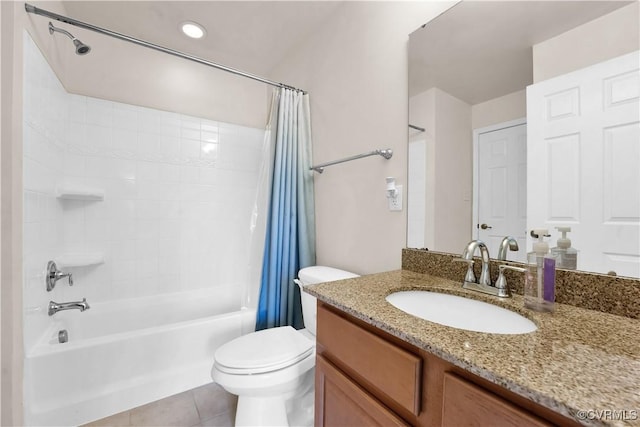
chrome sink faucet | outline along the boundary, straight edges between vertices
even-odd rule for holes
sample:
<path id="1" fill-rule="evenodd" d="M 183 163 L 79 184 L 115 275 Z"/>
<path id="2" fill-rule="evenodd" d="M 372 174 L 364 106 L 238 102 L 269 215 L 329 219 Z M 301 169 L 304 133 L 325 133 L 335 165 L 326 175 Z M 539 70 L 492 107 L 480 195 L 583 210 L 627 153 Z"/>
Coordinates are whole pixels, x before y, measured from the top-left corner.
<path id="1" fill-rule="evenodd" d="M 477 283 L 482 285 L 491 286 L 490 267 L 490 257 L 488 248 L 484 242 L 480 240 L 472 240 L 465 248 L 461 256 L 463 260 L 469 261 L 473 262 L 473 257 L 477 248 L 479 248 L 482 261 L 482 265 L 480 277 L 477 282 Z M 469 266 L 472 270 L 473 264 L 469 264 Z M 475 282 L 475 277 L 473 281 Z"/>
<path id="2" fill-rule="evenodd" d="M 499 265 L 499 275 L 494 286 L 491 282 L 489 251 L 485 243 L 479 240 L 472 240 L 465 248 L 460 258 L 454 258 L 453 261 L 468 263 L 468 268 L 464 279 L 463 286 L 464 289 L 472 290 L 495 296 L 502 298 L 506 298 L 511 296 L 510 290 L 504 275 L 504 270 L 512 270 L 522 272 L 526 269 L 509 265 Z M 480 278 L 476 281 L 474 270 L 473 271 L 474 263 L 473 256 L 479 247 L 482 261 L 482 266 Z M 503 243 L 508 239 L 504 238 Z"/>
<path id="3" fill-rule="evenodd" d="M 508 250 L 515 251 L 519 250 L 518 242 L 513 236 L 507 236 L 503 238 L 500 244 L 497 259 L 500 260 L 506 260 Z"/>
<path id="4" fill-rule="evenodd" d="M 89 304 L 87 302 L 85 297 L 83 300 L 79 301 L 64 303 L 57 303 L 53 301 L 50 301 L 48 307 L 48 315 L 52 316 L 59 311 L 74 309 L 78 309 L 82 312 L 90 308 Z"/>

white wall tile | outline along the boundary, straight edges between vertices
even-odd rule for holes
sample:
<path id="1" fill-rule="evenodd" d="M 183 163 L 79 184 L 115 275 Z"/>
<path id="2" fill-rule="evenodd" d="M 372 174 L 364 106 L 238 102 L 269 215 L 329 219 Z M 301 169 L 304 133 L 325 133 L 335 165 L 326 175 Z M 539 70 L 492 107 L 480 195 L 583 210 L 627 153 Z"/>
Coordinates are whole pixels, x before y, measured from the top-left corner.
<path id="1" fill-rule="evenodd" d="M 29 223 L 38 222 L 41 220 L 42 213 L 40 205 L 40 199 L 38 193 L 32 191 L 24 190 L 23 205 L 23 216 L 25 224 Z"/>
<path id="2" fill-rule="evenodd" d="M 109 239 L 108 228 L 109 221 L 105 219 L 96 219 L 92 220 L 87 220 L 85 224 L 85 242 L 90 243 L 93 248 L 105 248 Z"/>
<path id="3" fill-rule="evenodd" d="M 201 168 L 199 172 L 200 172 L 200 178 L 199 183 L 206 185 L 215 185 L 219 183 L 218 169 L 212 168 Z"/>
<path id="4" fill-rule="evenodd" d="M 109 250 L 110 256 L 113 261 L 135 261 L 136 253 L 136 240 L 132 239 L 122 239 L 118 240 L 111 240 L 109 243 Z"/>
<path id="5" fill-rule="evenodd" d="M 180 182 L 183 184 L 197 184 L 200 179 L 200 171 L 198 167 L 194 166 L 180 166 Z"/>
<path id="6" fill-rule="evenodd" d="M 176 183 L 180 182 L 180 167 L 172 164 L 161 163 L 158 164 L 159 170 L 159 174 L 158 181 L 165 183 Z"/>
<path id="7" fill-rule="evenodd" d="M 204 130 L 204 125 L 203 128 L 201 138 L 203 142 L 210 143 L 215 143 L 219 142 L 219 139 L 217 127 L 213 130 Z"/>
<path id="8" fill-rule="evenodd" d="M 158 233 L 158 239 L 164 239 L 171 240 L 179 242 L 181 231 L 181 222 L 177 216 L 173 219 L 164 221 Z M 171 208 L 172 211 L 176 210 L 176 215 L 180 216 L 180 210 L 179 206 L 175 209 Z"/>
<path id="9" fill-rule="evenodd" d="M 201 150 L 201 144 L 199 139 L 188 139 L 183 137 L 180 141 L 180 155 L 183 160 L 187 162 L 191 159 L 199 159 Z"/>
<path id="10" fill-rule="evenodd" d="M 155 110 L 150 109 L 146 108 L 140 108 L 139 114 L 138 131 L 145 133 L 157 133 L 161 127 L 162 123 L 160 114 Z"/>
<path id="11" fill-rule="evenodd" d="M 114 219 L 109 222 L 109 233 L 111 240 L 125 240 L 133 238 L 135 239 L 137 234 L 137 223 L 135 219 L 131 218 L 117 218 L 119 219 Z"/>
<path id="12" fill-rule="evenodd" d="M 115 282 L 120 282 L 125 281 L 132 280 L 136 278 L 136 260 L 123 260 L 113 259 L 113 272 L 112 277 Z"/>
<path id="13" fill-rule="evenodd" d="M 138 134 L 136 130 L 127 129 L 127 128 L 122 129 L 118 128 L 114 128 L 112 135 L 112 148 L 116 154 L 120 153 L 120 155 L 126 155 L 133 157 L 137 151 Z"/>
<path id="14" fill-rule="evenodd" d="M 155 158 L 158 154 L 159 147 L 159 143 L 161 139 L 159 135 L 155 133 L 148 131 L 143 132 L 139 132 L 138 134 L 137 153 L 140 159 L 148 159 Z"/>
<path id="15" fill-rule="evenodd" d="M 219 144 L 208 142 L 202 142 L 200 146 L 200 155 L 203 159 L 216 160 L 218 157 L 219 148 Z"/>
<path id="16" fill-rule="evenodd" d="M 30 306 L 25 327 L 26 344 L 31 347 L 52 321 L 43 312 L 50 297 L 64 300 L 86 296 L 90 303 L 212 286 L 224 286 L 246 275 L 238 269 L 245 269 L 249 235 L 249 218 L 258 181 L 264 131 L 178 114 L 66 93 L 31 39 L 26 50 L 24 137 L 24 209 L 25 309 Z M 75 269 L 76 287 L 60 286 L 53 295 L 44 292 L 42 271 L 47 262 L 64 251 L 104 251 L 105 264 Z M 102 189 L 105 193 L 104 201 L 59 200 L 55 198 L 56 186 L 65 182 Z M 239 286 L 246 286 L 247 280 L 241 280 Z"/>
<path id="17" fill-rule="evenodd" d="M 115 129 L 122 130 L 132 131 L 134 132 L 138 130 L 138 124 L 139 120 L 138 113 L 138 108 L 133 107 L 122 104 L 115 104 L 113 110 L 113 125 Z"/>
<path id="18" fill-rule="evenodd" d="M 191 116 L 184 115 L 180 115 L 181 127 L 181 128 L 186 129 L 200 130 L 201 128 L 201 124 L 202 120 L 200 118 Z"/>
<path id="19" fill-rule="evenodd" d="M 160 164 L 146 161 L 139 161 L 136 163 L 137 171 L 137 178 L 140 180 L 145 180 L 158 181 L 160 178 Z"/>
<path id="20" fill-rule="evenodd" d="M 158 146 L 158 154 L 163 158 L 165 162 L 169 162 L 174 164 L 179 164 L 180 160 L 180 146 L 179 127 L 178 129 L 178 135 L 161 135 L 160 140 Z"/>
<path id="21" fill-rule="evenodd" d="M 88 124 L 101 126 L 102 127 L 107 127 L 111 129 L 113 125 L 113 102 L 102 100 L 95 98 L 87 98 L 87 105 L 86 120 Z"/>
<path id="22" fill-rule="evenodd" d="M 135 222 L 135 230 L 133 235 L 137 239 L 150 239 L 158 236 L 159 230 L 159 221 L 152 219 L 136 219 Z"/>
<path id="23" fill-rule="evenodd" d="M 183 139 L 191 139 L 199 142 L 201 139 L 201 132 L 199 128 L 197 129 L 187 128 L 183 127 L 181 128 L 180 137 Z"/>
<path id="24" fill-rule="evenodd" d="M 163 184 L 157 181 L 145 180 L 139 180 L 137 183 L 137 190 L 138 188 L 137 198 L 143 200 L 158 200 L 164 198 Z"/>
<path id="25" fill-rule="evenodd" d="M 83 155 L 74 153 L 67 150 L 64 154 L 63 167 L 63 172 L 65 176 L 74 176 L 82 179 L 86 174 L 85 163 L 86 165 L 85 156 Z"/>
<path id="26" fill-rule="evenodd" d="M 132 179 L 104 179 L 105 189 L 105 197 L 113 198 L 118 199 L 137 199 L 137 184 L 136 180 Z"/>

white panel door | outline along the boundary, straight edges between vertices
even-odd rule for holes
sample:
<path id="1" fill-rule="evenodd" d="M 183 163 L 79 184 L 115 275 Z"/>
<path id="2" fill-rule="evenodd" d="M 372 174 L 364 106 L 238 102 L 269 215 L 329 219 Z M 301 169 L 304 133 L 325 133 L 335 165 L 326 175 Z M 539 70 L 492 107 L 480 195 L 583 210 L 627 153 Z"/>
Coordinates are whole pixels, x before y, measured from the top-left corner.
<path id="1" fill-rule="evenodd" d="M 571 243 L 578 251 L 578 269 L 605 273 L 613 270 L 619 275 L 640 277 L 640 52 L 635 52 L 529 86 L 527 90 L 528 152 L 527 228 L 548 227 L 552 233 L 551 247 L 559 236 L 554 227 L 561 225 L 572 226 Z"/>
<path id="2" fill-rule="evenodd" d="M 517 239 L 520 251 L 507 253 L 507 260 L 526 261 L 526 171 L 527 167 L 526 152 L 526 123 L 491 131 L 480 133 L 478 137 L 478 195 L 477 199 L 478 211 L 476 229 L 478 239 L 486 243 L 492 257 L 497 257 L 500 243 L 505 236 L 511 236 Z"/>

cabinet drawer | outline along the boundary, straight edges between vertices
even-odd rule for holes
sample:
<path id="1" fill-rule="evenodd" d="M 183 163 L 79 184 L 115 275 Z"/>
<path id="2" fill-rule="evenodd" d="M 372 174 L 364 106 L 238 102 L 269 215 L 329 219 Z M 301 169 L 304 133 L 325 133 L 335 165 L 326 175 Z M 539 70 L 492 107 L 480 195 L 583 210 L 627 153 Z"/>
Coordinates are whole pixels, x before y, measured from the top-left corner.
<path id="1" fill-rule="evenodd" d="M 420 413 L 422 360 L 415 355 L 391 343 L 336 314 L 320 305 L 318 309 L 317 336 L 318 343 L 324 347 L 324 352 L 358 382 L 384 402 L 386 397 L 415 415 Z"/>
<path id="2" fill-rule="evenodd" d="M 450 426 L 454 427 L 465 426 L 484 426 L 489 425 L 498 427 L 518 427 L 522 426 L 547 427 L 552 425 L 530 413 L 482 388 L 451 373 L 445 373 L 444 378 L 442 426 Z"/>
<path id="3" fill-rule="evenodd" d="M 315 426 L 347 426 L 351 427 L 358 426 L 390 426 L 409 426 L 405 422 L 370 395 L 322 357 L 318 355 L 316 369 L 316 398 L 319 403 L 315 405 Z"/>

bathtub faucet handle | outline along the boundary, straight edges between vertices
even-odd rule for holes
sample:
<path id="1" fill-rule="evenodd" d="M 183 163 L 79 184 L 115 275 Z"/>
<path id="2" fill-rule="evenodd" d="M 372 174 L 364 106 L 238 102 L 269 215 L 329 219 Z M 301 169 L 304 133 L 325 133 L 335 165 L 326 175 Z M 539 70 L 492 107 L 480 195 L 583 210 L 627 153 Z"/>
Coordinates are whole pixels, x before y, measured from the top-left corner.
<path id="1" fill-rule="evenodd" d="M 47 265 L 46 286 L 47 291 L 53 290 L 55 286 L 57 281 L 67 276 L 70 287 L 73 286 L 73 279 L 71 273 L 64 273 L 58 269 L 54 261 L 49 261 Z"/>

